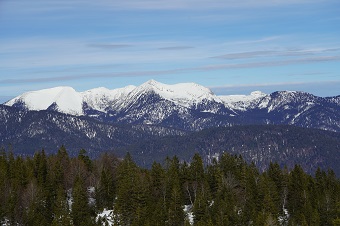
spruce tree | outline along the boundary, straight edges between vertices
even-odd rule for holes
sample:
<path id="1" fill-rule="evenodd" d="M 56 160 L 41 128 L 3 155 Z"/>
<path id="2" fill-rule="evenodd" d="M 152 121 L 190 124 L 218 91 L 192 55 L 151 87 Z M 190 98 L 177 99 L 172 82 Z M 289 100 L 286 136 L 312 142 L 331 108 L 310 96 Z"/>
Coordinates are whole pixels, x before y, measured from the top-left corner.
<path id="1" fill-rule="evenodd" d="M 292 171 L 291 171 L 289 184 L 288 199 L 288 209 L 293 221 L 297 223 L 298 224 L 303 224 L 306 222 L 305 213 L 307 201 L 307 181 L 306 176 L 301 166 L 297 165 L 296 165 Z"/>
<path id="2" fill-rule="evenodd" d="M 117 178 L 118 182 L 117 187 L 117 198 L 115 202 L 114 208 L 115 214 L 119 215 L 119 220 L 122 224 L 127 225 L 131 225 L 134 221 L 136 217 L 137 203 L 136 203 L 138 190 L 137 186 L 139 173 L 137 165 L 133 161 L 130 154 L 128 152 L 124 159 L 119 165 L 117 169 Z"/>
<path id="3" fill-rule="evenodd" d="M 70 210 L 69 211 L 69 206 L 67 201 L 67 197 L 65 191 L 64 192 L 63 188 L 59 187 L 57 194 L 56 200 L 54 206 L 54 211 L 52 225 L 55 226 L 71 226 L 74 224 L 73 223 Z"/>
<path id="4" fill-rule="evenodd" d="M 76 177 L 75 184 L 73 188 L 72 194 L 73 198 L 72 209 L 72 216 L 73 222 L 75 226 L 90 225 L 88 226 L 93 225 L 94 220 L 93 219 L 93 214 L 94 214 L 89 205 L 89 202 L 86 189 L 83 181 L 80 177 Z"/>
<path id="5" fill-rule="evenodd" d="M 181 191 L 179 183 L 179 180 L 174 179 L 173 182 L 172 187 L 170 200 L 168 214 L 168 225 L 173 226 L 179 226 L 184 224 L 184 214 L 182 204 L 182 198 Z"/>
<path id="6" fill-rule="evenodd" d="M 169 201 L 168 210 L 168 219 L 167 221 L 169 226 L 179 225 L 183 225 L 184 223 L 184 214 L 182 204 L 183 206 L 183 198 L 181 186 L 180 181 L 180 175 L 179 171 L 180 167 L 179 160 L 175 155 L 171 160 L 170 165 L 167 174 L 168 186 L 170 189 Z"/>

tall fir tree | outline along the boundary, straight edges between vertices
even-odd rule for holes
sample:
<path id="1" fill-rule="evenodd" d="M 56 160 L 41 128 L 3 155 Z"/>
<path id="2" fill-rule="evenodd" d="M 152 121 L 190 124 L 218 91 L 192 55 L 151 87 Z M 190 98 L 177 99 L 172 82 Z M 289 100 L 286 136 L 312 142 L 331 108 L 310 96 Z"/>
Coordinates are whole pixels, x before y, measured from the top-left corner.
<path id="1" fill-rule="evenodd" d="M 62 187 L 58 187 L 60 188 L 57 191 L 57 195 L 55 203 L 54 202 L 53 220 L 51 224 L 53 226 L 73 226 L 73 223 L 71 213 L 69 207 L 68 201 L 67 200 L 67 196 L 63 188 Z"/>
<path id="2" fill-rule="evenodd" d="M 94 213 L 89 205 L 89 201 L 86 188 L 82 179 L 83 178 L 77 177 L 75 181 L 75 182 L 72 193 L 73 200 L 72 207 L 72 216 L 73 222 L 75 226 L 90 225 L 88 226 L 94 225 Z"/>

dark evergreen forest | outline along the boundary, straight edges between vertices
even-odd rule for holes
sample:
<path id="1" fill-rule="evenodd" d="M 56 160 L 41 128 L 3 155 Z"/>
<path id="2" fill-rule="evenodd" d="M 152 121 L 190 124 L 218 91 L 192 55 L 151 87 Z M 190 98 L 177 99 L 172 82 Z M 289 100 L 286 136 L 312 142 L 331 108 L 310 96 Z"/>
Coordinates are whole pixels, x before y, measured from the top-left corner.
<path id="1" fill-rule="evenodd" d="M 94 160 L 88 157 L 85 150 L 81 150 L 77 157 L 70 157 L 63 145 L 55 155 L 46 155 L 44 151 L 38 152 L 31 157 L 21 157 L 2 151 L 0 155 L 0 220 L 8 225 L 108 225 L 104 219 L 97 218 L 97 214 L 106 209 L 113 209 L 115 225 L 171 225 L 175 226 L 188 225 L 250 225 L 340 225 L 340 181 L 332 170 L 324 171 L 319 169 L 312 175 L 306 174 L 298 164 L 291 171 L 275 163 L 271 163 L 265 172 L 260 172 L 253 164 L 249 164 L 240 156 L 235 156 L 225 153 L 208 165 L 204 165 L 200 155 L 195 154 L 189 162 L 180 162 L 177 157 L 167 158 L 161 163 L 154 162 L 149 170 L 138 166 L 128 153 L 123 160 L 107 153 Z M 193 222 L 190 222 L 184 207 L 193 214 Z"/>

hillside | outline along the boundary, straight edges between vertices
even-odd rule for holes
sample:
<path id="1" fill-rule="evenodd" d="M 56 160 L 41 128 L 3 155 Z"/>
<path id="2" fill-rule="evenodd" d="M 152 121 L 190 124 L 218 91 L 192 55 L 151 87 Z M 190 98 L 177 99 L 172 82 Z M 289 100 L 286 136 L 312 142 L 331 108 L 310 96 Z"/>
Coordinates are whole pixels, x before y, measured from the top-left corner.
<path id="1" fill-rule="evenodd" d="M 226 151 L 231 154 L 242 155 L 247 162 L 254 162 L 262 171 L 271 162 L 278 162 L 281 166 L 286 165 L 290 168 L 299 163 L 308 172 L 315 171 L 318 166 L 324 169 L 331 168 L 340 176 L 340 168 L 337 163 L 340 159 L 340 137 L 339 133 L 315 129 L 311 129 L 282 125 L 263 125 L 241 126 L 211 128 L 197 132 L 188 132 L 172 128 L 152 125 L 123 125 L 100 122 L 92 118 L 68 115 L 50 111 L 23 111 L 16 108 L 0 105 L 0 125 L 2 129 L 0 133 L 0 145 L 6 149 L 13 149 L 15 153 L 22 155 L 31 155 L 36 151 L 44 149 L 48 153 L 54 153 L 61 145 L 65 145 L 73 156 L 81 149 L 86 149 L 91 157 L 97 157 L 104 152 L 110 152 L 123 157 L 128 150 L 140 166 L 150 167 L 153 161 L 163 161 L 165 157 L 177 155 L 180 159 L 189 161 L 191 156 L 195 153 L 201 154 L 206 164 Z"/>
<path id="2" fill-rule="evenodd" d="M 325 170 L 331 168 L 340 176 L 340 167 L 338 163 L 340 160 L 340 133 L 324 131 L 315 129 L 308 129 L 290 126 L 254 125 L 252 126 L 240 126 L 213 128 L 190 134 L 181 136 L 165 137 L 136 144 L 128 147 L 121 150 L 121 154 L 129 151 L 139 164 L 150 166 L 153 160 L 160 161 L 167 156 L 172 156 L 176 155 L 181 159 L 190 161 L 190 157 L 195 153 L 199 153 L 203 158 L 205 163 L 210 163 L 213 158 L 219 158 L 224 152 L 235 155 L 240 155 L 248 162 L 254 162 L 257 167 L 261 170 L 265 170 L 270 162 L 276 162 L 282 166 L 286 165 L 289 169 L 293 168 L 295 164 L 300 164 L 306 171 L 310 173 L 314 171 L 319 167 Z"/>
<path id="3" fill-rule="evenodd" d="M 158 126 L 138 125 L 120 125 L 100 122 L 96 120 L 86 117 L 79 117 L 51 111 L 30 111 L 20 110 L 16 108 L 0 105 L 0 139 L 0 146 L 14 150 L 16 154 L 25 155 L 31 155 L 35 152 L 43 149 L 48 153 L 55 153 L 58 148 L 62 145 L 67 146 L 71 154 L 76 153 L 82 148 L 86 149 L 91 157 L 98 157 L 102 151 L 112 151 L 119 147 L 124 147 L 131 144 L 142 141 L 161 136 L 183 134 L 183 131 Z"/>

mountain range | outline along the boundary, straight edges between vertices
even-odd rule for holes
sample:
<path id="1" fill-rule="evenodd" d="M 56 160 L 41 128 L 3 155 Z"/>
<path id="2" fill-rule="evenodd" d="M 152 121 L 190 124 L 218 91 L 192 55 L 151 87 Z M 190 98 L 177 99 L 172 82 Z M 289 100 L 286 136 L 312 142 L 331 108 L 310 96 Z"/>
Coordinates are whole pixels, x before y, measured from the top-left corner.
<path id="1" fill-rule="evenodd" d="M 279 91 L 269 94 L 256 91 L 248 95 L 217 96 L 207 88 L 193 83 L 167 85 L 151 80 L 139 86 L 130 86 L 113 90 L 99 88 L 77 93 L 72 87 L 59 87 L 24 93 L 0 106 L 0 146 L 19 155 L 31 155 L 36 151 L 44 149 L 48 153 L 55 153 L 61 145 L 65 145 L 71 155 L 76 155 L 83 147 L 91 157 L 97 157 L 103 152 L 112 152 L 122 158 L 128 150 L 140 166 L 148 167 L 155 161 L 162 161 L 167 156 L 177 155 L 181 160 L 189 161 L 195 152 L 200 153 L 207 164 L 225 152 L 243 156 L 248 162 L 252 162 L 263 171 L 271 160 L 292 168 L 294 164 L 301 164 L 307 172 L 314 172 L 317 167 L 325 169 L 332 167 L 340 176 L 340 169 L 337 163 L 340 159 L 340 96 L 332 97 L 318 97 L 308 93 L 295 91 Z"/>
<path id="2" fill-rule="evenodd" d="M 251 124 L 279 124 L 294 125 L 309 128 L 316 128 L 340 132 L 340 96 L 332 97 L 318 97 L 305 92 L 291 91 L 280 91 L 269 94 L 265 94 L 259 91 L 253 92 L 249 95 L 237 95 L 219 96 L 214 94 L 210 89 L 194 83 L 183 83 L 172 85 L 164 84 L 151 80 L 139 86 L 132 86 L 111 90 L 104 88 L 97 88 L 82 92 L 78 92 L 70 87 L 58 87 L 25 93 L 3 104 L 26 110 L 48 110 L 78 116 L 87 116 L 106 123 L 155 125 L 176 128 L 191 131 L 197 131 L 212 127 Z"/>

